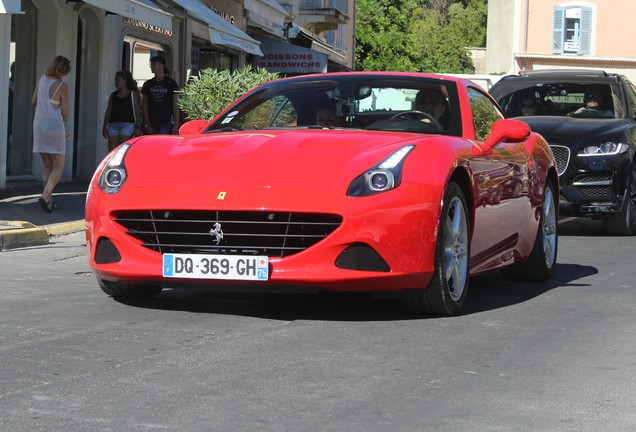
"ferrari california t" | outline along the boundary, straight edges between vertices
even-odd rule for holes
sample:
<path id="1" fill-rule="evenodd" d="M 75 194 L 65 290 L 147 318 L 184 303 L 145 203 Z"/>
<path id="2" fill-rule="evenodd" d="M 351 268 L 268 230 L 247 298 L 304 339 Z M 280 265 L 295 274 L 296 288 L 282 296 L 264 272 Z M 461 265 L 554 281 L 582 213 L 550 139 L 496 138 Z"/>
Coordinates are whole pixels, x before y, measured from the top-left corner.
<path id="1" fill-rule="evenodd" d="M 90 264 L 102 291 L 114 297 L 152 297 L 165 288 L 196 287 L 248 288 L 254 290 L 400 292 L 415 311 L 425 314 L 452 315 L 459 312 L 467 299 L 469 276 L 500 269 L 507 278 L 545 281 L 553 274 L 557 257 L 558 175 L 550 146 L 523 122 L 505 118 L 498 104 L 478 86 L 468 80 L 432 74 L 373 72 L 355 72 L 294 77 L 268 82 L 248 92 L 210 121 L 194 120 L 182 125 L 179 136 L 158 135 L 137 137 L 119 146 L 101 162 L 91 182 L 86 203 L 87 240 Z"/>

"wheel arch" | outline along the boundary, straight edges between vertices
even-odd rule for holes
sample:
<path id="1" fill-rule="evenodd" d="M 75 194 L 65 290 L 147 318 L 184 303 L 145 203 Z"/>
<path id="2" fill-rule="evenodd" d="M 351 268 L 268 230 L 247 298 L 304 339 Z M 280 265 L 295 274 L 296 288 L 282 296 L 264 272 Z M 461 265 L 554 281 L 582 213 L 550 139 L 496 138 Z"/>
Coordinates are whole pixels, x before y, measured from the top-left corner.
<path id="1" fill-rule="evenodd" d="M 453 182 L 458 184 L 464 194 L 469 209 L 468 213 L 470 230 L 470 235 L 471 239 L 473 234 L 475 216 L 474 211 L 475 207 L 474 202 L 474 196 L 472 190 L 472 184 L 470 176 L 466 168 L 462 166 L 459 166 L 454 169 L 449 178 L 448 183 Z"/>

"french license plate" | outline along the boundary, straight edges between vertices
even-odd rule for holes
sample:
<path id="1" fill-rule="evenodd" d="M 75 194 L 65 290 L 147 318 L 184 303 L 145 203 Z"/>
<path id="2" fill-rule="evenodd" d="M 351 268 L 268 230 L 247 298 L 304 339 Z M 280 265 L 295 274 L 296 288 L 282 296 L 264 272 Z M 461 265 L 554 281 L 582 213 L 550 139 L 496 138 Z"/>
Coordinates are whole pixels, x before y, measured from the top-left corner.
<path id="1" fill-rule="evenodd" d="M 224 255 L 208 254 L 163 254 L 163 276 L 177 278 L 208 279 L 243 280 L 268 280 L 268 256 L 262 256 Z"/>

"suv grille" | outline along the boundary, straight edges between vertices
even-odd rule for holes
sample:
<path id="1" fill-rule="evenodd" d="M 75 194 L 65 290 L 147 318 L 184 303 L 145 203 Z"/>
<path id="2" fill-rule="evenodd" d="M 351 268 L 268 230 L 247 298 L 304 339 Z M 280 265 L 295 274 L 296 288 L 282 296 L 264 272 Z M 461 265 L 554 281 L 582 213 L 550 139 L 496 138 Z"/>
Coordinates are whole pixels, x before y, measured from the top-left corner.
<path id="1" fill-rule="evenodd" d="M 559 176 L 563 174 L 567 168 L 569 162 L 570 156 L 570 150 L 568 147 L 560 145 L 550 145 L 554 156 L 557 167 L 558 173 Z"/>
<path id="2" fill-rule="evenodd" d="M 336 229 L 343 222 L 340 215 L 286 212 L 199 211 L 145 210 L 120 212 L 115 215 L 115 221 L 127 229 L 127 234 L 141 241 L 143 246 L 161 253 L 201 253 L 239 255 L 264 255 L 272 257 L 284 257 L 305 250 L 323 239 Z M 212 232 L 216 228 L 217 236 Z"/>
<path id="3" fill-rule="evenodd" d="M 580 192 L 585 195 L 594 196 L 613 197 L 614 195 L 612 188 L 612 175 L 592 174 L 594 175 L 585 175 L 577 177 L 573 184 L 577 189 Z"/>

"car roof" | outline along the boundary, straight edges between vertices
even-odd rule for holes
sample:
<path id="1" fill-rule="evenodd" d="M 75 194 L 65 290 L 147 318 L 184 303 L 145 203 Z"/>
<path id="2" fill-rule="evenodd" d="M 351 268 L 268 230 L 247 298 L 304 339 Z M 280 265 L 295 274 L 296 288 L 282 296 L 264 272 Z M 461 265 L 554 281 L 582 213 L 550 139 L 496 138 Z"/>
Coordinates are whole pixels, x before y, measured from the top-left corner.
<path id="1" fill-rule="evenodd" d="M 554 69 L 552 70 L 544 70 L 520 71 L 518 75 L 507 75 L 503 77 L 493 86 L 507 81 L 542 82 L 557 82 L 565 80 L 583 80 L 587 82 L 600 81 L 610 81 L 615 82 L 625 77 L 621 75 L 600 70 L 574 69 Z"/>
<path id="2" fill-rule="evenodd" d="M 511 92 L 511 87 L 517 90 L 521 89 L 524 84 L 532 85 L 542 83 L 550 84 L 567 83 L 578 83 L 585 84 L 604 83 L 608 84 L 621 82 L 627 79 L 621 75 L 600 70 L 574 69 L 552 69 L 554 70 L 520 71 L 518 75 L 508 75 L 501 78 L 488 92 L 498 100 Z"/>

